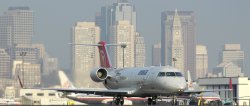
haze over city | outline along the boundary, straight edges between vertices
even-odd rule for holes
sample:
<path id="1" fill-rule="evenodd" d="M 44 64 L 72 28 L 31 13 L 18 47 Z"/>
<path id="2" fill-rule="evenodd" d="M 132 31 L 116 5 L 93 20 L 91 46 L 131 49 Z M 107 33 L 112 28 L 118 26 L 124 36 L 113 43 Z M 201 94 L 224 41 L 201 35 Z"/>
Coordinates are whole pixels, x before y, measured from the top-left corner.
<path id="1" fill-rule="evenodd" d="M 152 105 L 170 104 L 175 105 L 250 105 L 250 92 L 246 92 L 250 89 L 250 58 L 249 33 L 250 27 L 250 0 L 244 0 L 239 1 L 233 0 L 208 0 L 204 1 L 196 0 L 192 1 L 186 0 L 76 0 L 0 0 L 0 104 L 25 105 L 72 105 L 77 104 L 85 105 L 90 104 L 133 105 L 137 104 Z"/>
<path id="2" fill-rule="evenodd" d="M 250 1 L 246 0 L 237 1 L 233 0 L 207 1 L 201 1 L 197 0 L 193 1 L 185 1 L 179 0 L 175 1 L 167 0 L 128 0 L 135 6 L 137 14 L 137 29 L 140 34 L 145 37 L 146 51 L 147 56 L 146 61 L 147 66 L 151 65 L 151 48 L 153 44 L 160 42 L 161 34 L 161 12 L 166 11 L 173 11 L 177 9 L 181 11 L 194 11 L 194 13 L 196 24 L 196 28 L 197 42 L 206 45 L 208 49 L 209 65 L 209 70 L 212 70 L 218 63 L 219 52 L 222 51 L 224 43 L 239 43 L 245 52 L 245 71 L 250 68 L 248 64 L 250 60 L 248 57 L 250 54 L 250 49 L 248 41 L 249 37 L 249 33 L 250 15 L 249 8 Z M 0 13 L 2 14 L 11 6 L 29 6 L 34 12 L 34 27 L 35 33 L 33 37 L 33 42 L 40 42 L 45 44 L 46 49 L 50 55 L 59 58 L 59 64 L 61 68 L 69 70 L 70 68 L 70 46 L 66 43 L 70 43 L 71 29 L 77 21 L 94 21 L 94 19 L 96 12 L 100 12 L 101 6 L 113 5 L 111 4 L 117 0 L 76 0 L 72 1 L 64 0 L 44 0 L 38 1 L 22 0 L 18 1 L 14 0 L 1 0 L 0 7 Z M 244 72 L 249 76 L 250 72 Z"/>

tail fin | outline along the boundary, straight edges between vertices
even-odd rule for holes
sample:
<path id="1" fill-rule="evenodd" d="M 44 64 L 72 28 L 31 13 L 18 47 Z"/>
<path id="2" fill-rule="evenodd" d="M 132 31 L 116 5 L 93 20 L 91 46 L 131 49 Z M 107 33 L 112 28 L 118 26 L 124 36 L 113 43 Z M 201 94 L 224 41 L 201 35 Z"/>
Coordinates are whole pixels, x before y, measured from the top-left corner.
<path id="1" fill-rule="evenodd" d="M 76 44 L 70 43 L 68 44 L 76 45 L 91 46 L 98 46 L 100 58 L 101 67 L 106 68 L 110 68 L 112 67 L 109 57 L 106 47 L 109 46 L 120 46 L 125 48 L 126 46 L 126 44 L 125 43 L 115 44 L 106 44 L 106 43 L 105 41 L 101 41 L 97 44 Z"/>
<path id="2" fill-rule="evenodd" d="M 229 88 L 231 92 L 233 89 L 232 82 L 232 78 L 230 76 L 229 83 Z"/>
<path id="3" fill-rule="evenodd" d="M 58 70 L 58 73 L 61 85 L 62 88 L 76 88 L 74 86 L 70 81 L 64 72 L 60 70 L 59 72 Z"/>
<path id="4" fill-rule="evenodd" d="M 188 77 L 187 80 L 188 90 L 194 90 L 193 83 L 191 77 L 189 69 L 187 72 Z"/>
<path id="5" fill-rule="evenodd" d="M 112 67 L 109 57 L 106 47 L 106 42 L 105 41 L 101 41 L 97 44 L 99 44 L 98 49 L 99 49 L 100 61 L 101 67 L 107 68 L 111 68 Z"/>

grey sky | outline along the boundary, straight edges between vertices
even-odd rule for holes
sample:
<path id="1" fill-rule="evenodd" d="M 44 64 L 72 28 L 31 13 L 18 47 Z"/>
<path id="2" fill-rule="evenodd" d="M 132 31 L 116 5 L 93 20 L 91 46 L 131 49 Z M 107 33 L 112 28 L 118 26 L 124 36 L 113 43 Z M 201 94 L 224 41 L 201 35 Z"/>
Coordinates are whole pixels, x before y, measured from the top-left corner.
<path id="1" fill-rule="evenodd" d="M 218 54 L 222 49 L 223 44 L 228 43 L 240 43 L 242 48 L 245 52 L 246 61 L 245 62 L 245 72 L 250 76 L 250 57 L 249 59 L 250 51 L 250 26 L 250 0 L 179 0 L 130 0 L 130 2 L 136 6 L 137 16 L 137 28 L 139 33 L 146 38 L 145 39 L 147 48 L 146 55 L 147 53 L 147 65 L 151 65 L 151 45 L 160 41 L 161 29 L 160 24 L 161 12 L 168 10 L 175 10 L 176 8 L 179 10 L 190 10 L 195 12 L 197 43 L 204 44 L 208 47 L 209 61 L 209 71 L 218 64 Z M 34 11 L 35 19 L 35 34 L 32 40 L 37 43 L 44 43 L 47 51 L 52 57 L 58 57 L 59 59 L 61 68 L 65 69 L 69 69 L 70 65 L 70 52 L 69 45 L 66 44 L 70 42 L 71 29 L 77 21 L 94 21 L 95 12 L 100 12 L 101 6 L 110 5 L 117 0 L 0 0 L 0 14 L 7 10 L 9 6 L 29 6 Z"/>

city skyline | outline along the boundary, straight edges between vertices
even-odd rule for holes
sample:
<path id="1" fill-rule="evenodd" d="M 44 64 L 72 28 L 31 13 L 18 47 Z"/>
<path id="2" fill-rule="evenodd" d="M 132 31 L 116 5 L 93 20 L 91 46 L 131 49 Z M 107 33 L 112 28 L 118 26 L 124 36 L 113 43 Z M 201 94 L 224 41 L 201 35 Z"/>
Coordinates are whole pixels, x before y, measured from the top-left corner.
<path id="1" fill-rule="evenodd" d="M 248 37 L 246 36 L 249 34 L 247 26 L 250 22 L 246 20 L 250 18 L 249 5 L 249 1 L 227 1 L 227 5 L 221 6 L 226 1 L 219 1 L 215 2 L 205 1 L 202 2 L 198 1 L 192 4 L 191 2 L 183 1 L 165 1 L 161 0 L 151 1 L 146 0 L 142 2 L 141 0 L 135 1 L 130 0 L 130 3 L 134 4 L 137 12 L 137 29 L 140 34 L 145 38 L 146 49 L 146 53 L 147 57 L 151 57 L 152 45 L 160 41 L 160 31 L 161 33 L 160 24 L 160 13 L 167 10 L 173 11 L 176 7 L 179 10 L 189 10 L 194 11 L 197 23 L 196 28 L 197 32 L 197 41 L 199 44 L 203 44 L 207 46 L 208 50 L 209 64 L 209 70 L 213 69 L 219 62 L 218 57 L 221 49 L 225 43 L 238 43 L 242 45 L 242 50 L 246 52 L 245 66 L 247 66 L 245 69 L 249 68 L 248 64 L 250 59 L 246 58 L 250 51 L 247 41 Z M 78 21 L 94 21 L 94 17 L 96 12 L 100 12 L 102 6 L 108 5 L 112 5 L 115 0 L 110 0 L 104 1 L 98 0 L 88 1 L 86 4 L 82 1 L 76 1 L 72 2 L 66 1 L 62 1 L 60 6 L 55 7 L 56 1 L 51 1 L 47 6 L 45 1 L 29 1 L 25 0 L 21 1 L 8 1 L 6 0 L 0 4 L 0 11 L 1 15 L 5 11 L 11 6 L 27 6 L 31 8 L 34 12 L 35 29 L 34 42 L 44 43 L 46 48 L 48 52 L 54 56 L 59 58 L 59 62 L 62 69 L 70 69 L 70 46 L 66 44 L 70 42 L 70 28 Z M 146 66 L 151 65 L 151 58 L 147 58 Z M 152 9 L 148 9 L 146 8 L 151 5 L 160 5 Z M 214 6 L 209 12 L 208 6 L 209 4 Z M 74 7 L 67 6 L 67 3 L 68 3 Z M 241 6 L 235 6 L 238 2 Z M 152 21 L 151 23 L 149 19 L 156 19 Z M 249 71 L 245 73 L 249 76 Z M 146 13 L 144 9 L 148 10 Z M 62 39 L 55 39 L 59 37 Z M 164 4 L 168 6 L 164 7 Z M 60 17 L 64 17 L 61 20 Z M 81 6 L 79 4 L 85 5 Z M 74 10 L 76 12 L 71 12 Z M 59 52 L 58 50 L 63 50 Z M 174 6 L 169 5 L 173 4 Z M 44 7 L 48 7 L 47 9 Z"/>

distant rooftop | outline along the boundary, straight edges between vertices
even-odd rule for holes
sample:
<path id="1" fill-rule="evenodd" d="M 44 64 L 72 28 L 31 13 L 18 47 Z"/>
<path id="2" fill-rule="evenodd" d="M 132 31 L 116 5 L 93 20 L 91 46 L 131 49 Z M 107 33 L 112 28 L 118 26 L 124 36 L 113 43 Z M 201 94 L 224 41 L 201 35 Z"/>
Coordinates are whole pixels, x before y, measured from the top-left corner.
<path id="1" fill-rule="evenodd" d="M 128 3 L 128 0 L 117 0 L 118 3 Z"/>
<path id="2" fill-rule="evenodd" d="M 21 7 L 9 7 L 8 10 L 30 10 L 30 8 L 28 7 L 23 7 L 19 6 Z"/>

